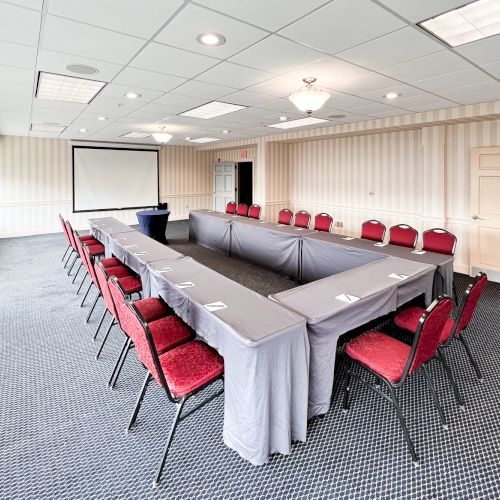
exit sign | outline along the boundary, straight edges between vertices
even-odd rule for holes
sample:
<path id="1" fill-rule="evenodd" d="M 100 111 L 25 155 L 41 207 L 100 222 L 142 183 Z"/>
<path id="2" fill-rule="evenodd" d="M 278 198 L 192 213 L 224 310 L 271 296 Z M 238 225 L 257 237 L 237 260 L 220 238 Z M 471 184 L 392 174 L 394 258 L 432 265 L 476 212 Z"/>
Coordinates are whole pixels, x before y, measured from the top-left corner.
<path id="1" fill-rule="evenodd" d="M 239 157 L 242 158 L 247 158 L 248 153 L 247 150 L 240 150 L 239 153 Z"/>

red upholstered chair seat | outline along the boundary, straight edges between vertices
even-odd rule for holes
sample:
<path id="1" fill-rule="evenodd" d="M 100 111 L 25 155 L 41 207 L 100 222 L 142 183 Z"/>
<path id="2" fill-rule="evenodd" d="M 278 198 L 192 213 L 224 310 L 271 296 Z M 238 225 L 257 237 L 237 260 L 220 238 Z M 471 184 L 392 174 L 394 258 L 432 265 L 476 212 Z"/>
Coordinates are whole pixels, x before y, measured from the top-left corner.
<path id="1" fill-rule="evenodd" d="M 109 267 L 105 268 L 107 276 L 115 276 L 119 278 L 121 278 L 131 276 L 135 276 L 135 272 L 134 274 L 127 266 L 123 265 L 119 265 L 117 266 Z"/>
<path id="2" fill-rule="evenodd" d="M 176 397 L 181 397 L 190 393 L 198 389 L 212 380 L 222 375 L 224 368 L 223 358 L 213 349 L 202 341 L 197 340 L 193 340 L 164 353 L 160 357 L 160 362 L 169 388 L 172 394 Z"/>
<path id="3" fill-rule="evenodd" d="M 105 249 L 103 245 L 99 243 L 93 244 L 89 243 L 91 242 L 86 242 L 88 246 L 89 252 L 91 256 L 95 256 L 104 254 Z"/>
<path id="4" fill-rule="evenodd" d="M 381 376 L 394 383 L 398 382 L 401 378 L 412 347 L 381 332 L 373 331 L 369 331 L 356 338 L 347 345 L 346 351 L 349 356 L 363 364 Z"/>
<path id="5" fill-rule="evenodd" d="M 145 318 L 148 323 L 158 354 L 161 354 L 180 345 L 189 340 L 193 337 L 193 333 L 190 327 L 175 315 L 169 315 L 153 321 L 149 321 Z"/>
<path id="6" fill-rule="evenodd" d="M 134 302 L 134 304 L 144 318 L 147 323 L 152 322 L 160 319 L 167 315 L 170 311 L 168 307 L 161 299 L 155 298 L 150 297 L 145 299 L 139 300 Z"/>
<path id="7" fill-rule="evenodd" d="M 136 276 L 126 276 L 119 278 L 119 282 L 126 294 L 129 295 L 133 293 L 142 291 L 142 283 L 140 278 Z"/>
<path id="8" fill-rule="evenodd" d="M 120 260 L 115 257 L 110 257 L 112 258 L 107 258 L 99 260 L 99 261 L 102 265 L 105 268 L 118 266 L 123 264 Z"/>
<path id="9" fill-rule="evenodd" d="M 95 240 L 98 244 L 99 242 L 91 235 L 83 235 L 85 236 L 80 236 L 80 240 L 83 241 L 88 242 L 86 241 Z"/>

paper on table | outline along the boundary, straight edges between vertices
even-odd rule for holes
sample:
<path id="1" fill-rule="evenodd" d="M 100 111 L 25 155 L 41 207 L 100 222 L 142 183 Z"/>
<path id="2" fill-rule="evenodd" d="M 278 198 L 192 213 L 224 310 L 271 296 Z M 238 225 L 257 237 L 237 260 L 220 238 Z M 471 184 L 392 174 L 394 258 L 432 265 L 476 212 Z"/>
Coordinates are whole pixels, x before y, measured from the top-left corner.
<path id="1" fill-rule="evenodd" d="M 277 224 L 277 227 L 285 227 L 285 225 L 283 224 Z"/>
<path id="2" fill-rule="evenodd" d="M 388 243 L 378 242 L 379 243 L 375 243 L 374 246 L 380 247 L 384 247 L 384 246 L 388 245 Z"/>
<path id="3" fill-rule="evenodd" d="M 138 246 L 137 244 L 134 244 L 130 245 L 125 245 L 124 248 L 134 248 Z"/>
<path id="4" fill-rule="evenodd" d="M 170 267 L 166 267 L 159 270 L 156 270 L 157 272 L 161 274 L 173 271 L 174 270 Z"/>
<path id="5" fill-rule="evenodd" d="M 295 228 L 296 231 L 302 231 L 305 229 L 303 228 Z"/>
<path id="6" fill-rule="evenodd" d="M 145 255 L 149 255 L 149 252 L 143 251 L 139 252 L 135 252 L 134 255 L 138 256 Z"/>
<path id="7" fill-rule="evenodd" d="M 424 250 L 415 250 L 411 252 L 412 254 L 421 255 L 425 254 L 427 252 Z"/>
<path id="8" fill-rule="evenodd" d="M 187 288 L 195 286 L 195 283 L 191 282 L 182 282 L 184 283 L 175 284 L 175 286 L 179 289 Z"/>
<path id="9" fill-rule="evenodd" d="M 343 293 L 335 297 L 335 299 L 348 303 L 356 302 L 356 301 L 360 300 L 360 297 L 359 297 L 345 293 Z"/>
<path id="10" fill-rule="evenodd" d="M 260 224 L 265 224 L 268 222 L 264 221 L 259 221 Z"/>
<path id="11" fill-rule="evenodd" d="M 224 303 L 220 301 L 215 301 L 217 302 L 214 302 L 207 304 L 204 305 L 204 308 L 210 312 L 212 312 L 223 309 L 227 308 L 228 306 Z"/>
<path id="12" fill-rule="evenodd" d="M 116 241 L 127 241 L 127 238 L 125 237 L 121 237 L 116 239 L 118 240 Z"/>
<path id="13" fill-rule="evenodd" d="M 347 241 L 355 239 L 355 237 L 352 237 L 349 236 L 341 238 L 344 240 L 348 240 Z"/>
<path id="14" fill-rule="evenodd" d="M 408 276 L 406 275 L 394 273 L 392 273 L 387 276 L 394 279 L 403 280 L 404 280 L 408 278 Z"/>

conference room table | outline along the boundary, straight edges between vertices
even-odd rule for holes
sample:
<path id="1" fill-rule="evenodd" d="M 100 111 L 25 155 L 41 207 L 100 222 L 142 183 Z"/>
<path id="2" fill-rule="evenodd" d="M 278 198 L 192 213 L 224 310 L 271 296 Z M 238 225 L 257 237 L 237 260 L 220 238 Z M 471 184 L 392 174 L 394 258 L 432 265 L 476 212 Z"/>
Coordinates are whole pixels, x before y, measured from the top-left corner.
<path id="1" fill-rule="evenodd" d="M 366 263 L 378 261 L 381 256 L 392 256 L 411 261 L 434 265 L 436 270 L 433 290 L 435 298 L 444 293 L 452 297 L 453 292 L 453 256 L 382 243 L 377 243 L 373 241 L 330 233 L 319 232 L 303 235 L 302 242 L 301 277 L 302 282 L 310 282 L 345 271 Z"/>
<path id="2" fill-rule="evenodd" d="M 334 377 L 335 359 L 338 338 L 343 334 L 391 312 L 415 297 L 424 295 L 426 304 L 430 304 L 433 297 L 433 283 L 436 266 L 384 255 L 382 259 L 279 293 L 271 295 L 270 298 L 307 318 L 307 327 L 310 345 L 309 400 L 308 418 L 327 413 L 330 407 Z"/>
<path id="3" fill-rule="evenodd" d="M 315 234 L 312 230 L 241 217 L 231 221 L 230 256 L 241 258 L 291 277 L 298 280 L 300 276 L 300 269 L 301 259 L 300 255 L 301 243 L 301 236 Z"/>
<path id="4" fill-rule="evenodd" d="M 218 350 L 224 359 L 225 383 L 224 423 L 223 438 L 227 445 L 253 464 L 260 465 L 268 461 L 270 454 L 277 452 L 285 454 L 291 453 L 291 441 L 306 441 L 307 424 L 309 349 L 305 318 L 298 314 L 239 284 L 188 257 L 171 261 L 160 261 L 150 264 L 152 295 L 160 297 L 211 346 Z"/>
<path id="5" fill-rule="evenodd" d="M 100 218 L 95 218 L 89 219 L 90 230 L 92 235 L 105 246 L 106 253 L 105 257 L 112 257 L 108 250 L 108 235 L 113 233 L 128 232 L 136 232 L 135 229 L 119 221 L 113 217 L 104 217 Z"/>
<path id="6" fill-rule="evenodd" d="M 227 254 L 230 248 L 231 228 L 231 222 L 240 216 L 227 214 L 216 211 L 204 209 L 190 211 L 189 218 L 189 240 L 197 244 L 210 249 L 219 251 Z"/>

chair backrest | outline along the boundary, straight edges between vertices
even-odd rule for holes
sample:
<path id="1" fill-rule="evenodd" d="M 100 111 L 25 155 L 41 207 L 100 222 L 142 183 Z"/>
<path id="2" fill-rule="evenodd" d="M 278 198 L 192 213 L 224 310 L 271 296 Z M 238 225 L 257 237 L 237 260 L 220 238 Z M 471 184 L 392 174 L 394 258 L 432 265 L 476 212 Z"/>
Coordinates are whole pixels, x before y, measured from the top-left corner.
<path id="1" fill-rule="evenodd" d="M 377 220 L 369 220 L 362 223 L 362 231 L 361 238 L 370 240 L 378 242 L 383 242 L 385 236 L 386 230 L 386 226 Z"/>
<path id="2" fill-rule="evenodd" d="M 99 283 L 101 292 L 106 306 L 108 310 L 114 318 L 118 320 L 116 308 L 112 297 L 109 288 L 108 280 L 109 276 L 104 267 L 100 262 L 95 262 L 95 273 Z"/>
<path id="3" fill-rule="evenodd" d="M 66 221 L 66 225 L 68 237 L 69 237 L 69 241 L 72 247 L 75 251 L 78 251 L 74 235 L 74 231 L 69 221 Z"/>
<path id="4" fill-rule="evenodd" d="M 130 335 L 130 333 L 126 331 L 123 322 L 124 315 L 128 312 L 125 302 L 128 298 L 117 277 L 115 276 L 110 276 L 107 283 L 109 292 L 112 299 L 113 303 L 116 313 L 116 318 L 119 322 L 120 326 L 125 333 L 134 340 Z"/>
<path id="5" fill-rule="evenodd" d="M 447 320 L 454 305 L 453 300 L 446 296 L 441 296 L 429 306 L 420 319 L 416 333 L 414 338 L 410 355 L 404 373 L 412 373 L 417 369 L 436 355 L 437 349 L 442 331 Z"/>
<path id="6" fill-rule="evenodd" d="M 451 233 L 444 229 L 438 228 L 435 228 L 424 231 L 422 235 L 423 246 L 422 249 L 428 251 L 454 256 L 456 246 L 457 238 Z"/>
<path id="7" fill-rule="evenodd" d="M 68 230 L 65 222 L 64 219 L 60 213 L 59 215 L 59 219 L 65 236 L 68 241 L 68 245 L 69 243 L 71 246 L 71 241 L 69 236 L 68 234 Z"/>
<path id="8" fill-rule="evenodd" d="M 294 226 L 296 227 L 309 228 L 310 221 L 311 219 L 311 215 L 306 211 L 303 210 L 298 212 L 295 215 Z"/>
<path id="9" fill-rule="evenodd" d="M 418 238 L 418 231 L 412 227 L 408 225 L 404 224 L 400 224 L 391 227 L 389 231 L 389 244 L 394 245 L 412 248 L 415 248 Z"/>
<path id="10" fill-rule="evenodd" d="M 234 215 L 236 212 L 236 203 L 233 201 L 228 202 L 226 208 L 226 213 Z"/>
<path id="11" fill-rule="evenodd" d="M 247 204 L 243 203 L 240 203 L 238 206 L 237 211 L 237 215 L 246 217 L 248 212 L 248 208 Z"/>
<path id="12" fill-rule="evenodd" d="M 85 242 L 81 242 L 82 247 L 83 251 L 82 259 L 86 264 L 87 269 L 90 276 L 93 282 L 99 291 L 101 291 L 100 284 L 95 272 L 94 264 L 94 260 L 89 251 L 88 246 Z"/>
<path id="13" fill-rule="evenodd" d="M 261 208 L 259 205 L 255 204 L 254 204 L 250 206 L 248 213 L 248 216 L 249 218 L 258 219 L 256 220 L 260 219 L 261 212 Z"/>
<path id="14" fill-rule="evenodd" d="M 326 232 L 330 232 L 333 223 L 333 219 L 329 214 L 325 213 L 320 213 L 315 216 L 314 230 Z"/>
<path id="15" fill-rule="evenodd" d="M 290 225 L 293 217 L 293 215 L 292 211 L 286 208 L 281 210 L 280 209 L 278 221 L 279 224 Z"/>

